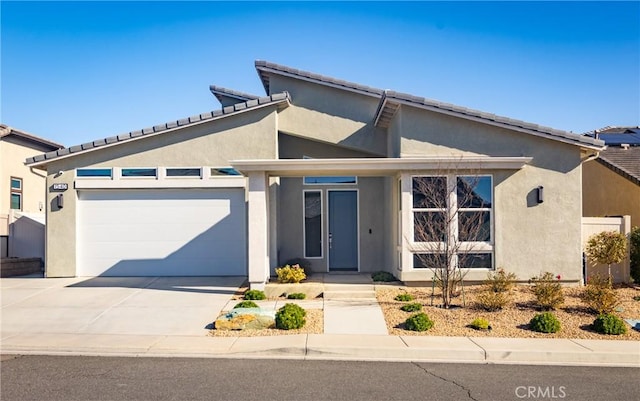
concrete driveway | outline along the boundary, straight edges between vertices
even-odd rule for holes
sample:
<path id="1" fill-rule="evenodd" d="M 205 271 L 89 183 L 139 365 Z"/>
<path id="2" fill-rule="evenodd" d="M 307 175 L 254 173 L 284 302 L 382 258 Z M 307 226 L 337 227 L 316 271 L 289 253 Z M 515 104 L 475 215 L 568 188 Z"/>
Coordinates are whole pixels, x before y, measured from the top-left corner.
<path id="1" fill-rule="evenodd" d="M 182 277 L 74 278 L 4 278 L 0 280 L 1 293 L 0 298 L 0 334 L 2 339 L 24 334 L 64 333 L 73 334 L 166 335 L 206 335 L 208 326 L 215 320 L 221 310 L 244 280 L 244 277 Z"/>

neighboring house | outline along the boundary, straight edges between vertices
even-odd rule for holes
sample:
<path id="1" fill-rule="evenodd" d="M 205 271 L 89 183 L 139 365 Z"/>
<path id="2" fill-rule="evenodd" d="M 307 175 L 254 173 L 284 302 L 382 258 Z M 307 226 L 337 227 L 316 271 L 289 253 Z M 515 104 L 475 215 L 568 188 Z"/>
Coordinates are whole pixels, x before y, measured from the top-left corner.
<path id="1" fill-rule="evenodd" d="M 503 267 L 525 280 L 546 270 L 562 275 L 564 281 L 578 282 L 582 279 L 581 246 L 581 164 L 604 148 L 602 141 L 528 123 L 392 91 L 386 91 L 258 60 L 255 66 L 268 95 L 259 97 L 214 86 L 210 88 L 223 104 L 223 109 L 28 158 L 27 165 L 48 171 L 47 276 L 247 275 L 252 287 L 261 288 L 277 266 L 293 258 L 306 258 L 315 272 L 387 270 L 406 282 L 431 280 L 432 275 L 414 254 L 426 250 L 414 242 L 414 222 L 423 215 L 442 211 L 418 205 L 414 187 L 417 183 L 447 182 L 441 197 L 456 203 L 456 186 L 468 184 L 467 176 L 479 176 L 473 187 L 480 202 L 470 204 L 458 217 L 483 216 L 483 238 L 469 238 L 465 245 L 474 247 L 468 280 L 482 280 L 494 268 Z"/>
<path id="2" fill-rule="evenodd" d="M 583 216 L 588 217 L 598 217 L 631 215 L 631 226 L 640 226 L 640 127 L 608 127 L 586 134 L 604 141 L 607 146 L 605 150 L 601 151 L 598 158 L 583 163 Z"/>
<path id="3" fill-rule="evenodd" d="M 0 256 L 23 256 L 22 247 L 16 248 L 21 250 L 16 255 L 12 255 L 8 250 L 8 239 L 11 221 L 20 218 L 23 214 L 27 214 L 36 221 L 44 222 L 46 195 L 45 197 L 46 174 L 42 171 L 25 165 L 25 159 L 45 152 L 49 152 L 62 148 L 64 146 L 0 123 L 0 238 L 2 242 L 2 252 Z M 41 252 L 36 252 L 33 256 L 40 256 Z"/>

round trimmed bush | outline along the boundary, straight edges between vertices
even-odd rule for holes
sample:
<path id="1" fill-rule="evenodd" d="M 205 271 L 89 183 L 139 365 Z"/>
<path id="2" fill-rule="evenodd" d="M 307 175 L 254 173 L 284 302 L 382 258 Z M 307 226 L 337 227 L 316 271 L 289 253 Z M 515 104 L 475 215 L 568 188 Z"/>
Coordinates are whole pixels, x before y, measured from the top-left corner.
<path id="1" fill-rule="evenodd" d="M 285 330 L 298 329 L 303 327 L 306 322 L 305 318 L 306 314 L 305 310 L 299 306 L 295 304 L 286 304 L 276 312 L 275 318 L 276 328 Z"/>
<path id="2" fill-rule="evenodd" d="M 254 302 L 250 300 L 244 300 L 246 301 L 242 301 L 235 305 L 233 309 L 240 308 L 259 308 L 259 306 Z"/>
<path id="3" fill-rule="evenodd" d="M 536 315 L 532 318 L 529 324 L 531 329 L 538 332 L 547 333 L 556 333 L 561 329 L 561 325 L 560 321 L 556 318 L 554 314 L 550 312 L 545 312 Z"/>
<path id="4" fill-rule="evenodd" d="M 247 290 L 244 294 L 244 299 L 247 300 L 262 300 L 266 299 L 266 296 L 264 292 L 260 290 Z"/>
<path id="5" fill-rule="evenodd" d="M 477 330 L 487 330 L 490 328 L 490 324 L 488 320 L 483 318 L 475 318 L 470 324 L 471 327 Z"/>
<path id="6" fill-rule="evenodd" d="M 434 322 L 429 318 L 427 314 L 423 313 L 419 313 L 410 317 L 405 321 L 405 325 L 407 330 L 416 331 L 420 331 L 420 332 L 428 330 L 434 326 Z"/>
<path id="7" fill-rule="evenodd" d="M 602 334 L 611 335 L 619 335 L 624 334 L 628 331 L 624 322 L 624 321 L 615 315 L 611 314 L 602 314 L 597 317 L 594 321 L 592 326 L 594 330 Z"/>
<path id="8" fill-rule="evenodd" d="M 414 298 L 411 294 L 407 293 L 401 293 L 403 294 L 398 294 L 394 299 L 397 301 L 405 302 L 412 301 Z"/>
<path id="9" fill-rule="evenodd" d="M 422 310 L 422 304 L 418 303 L 411 303 L 403 305 L 400 309 L 403 311 L 408 312 L 416 312 Z"/>
<path id="10" fill-rule="evenodd" d="M 306 298 L 306 294 L 302 293 L 292 293 L 287 295 L 287 299 L 304 299 Z"/>

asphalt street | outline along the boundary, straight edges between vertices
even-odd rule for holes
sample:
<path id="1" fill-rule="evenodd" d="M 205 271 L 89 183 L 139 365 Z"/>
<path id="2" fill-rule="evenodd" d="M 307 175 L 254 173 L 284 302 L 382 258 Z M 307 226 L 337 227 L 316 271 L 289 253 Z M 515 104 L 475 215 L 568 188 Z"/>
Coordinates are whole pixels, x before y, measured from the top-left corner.
<path id="1" fill-rule="evenodd" d="M 634 400 L 640 392 L 640 368 L 581 367 L 387 362 L 310 361 L 292 360 L 105 357 L 58 356 L 25 356 L 3 355 L 0 369 L 0 397 L 1 401 L 20 400 L 154 400 L 346 400 L 350 401 L 401 400 L 494 400 Z"/>

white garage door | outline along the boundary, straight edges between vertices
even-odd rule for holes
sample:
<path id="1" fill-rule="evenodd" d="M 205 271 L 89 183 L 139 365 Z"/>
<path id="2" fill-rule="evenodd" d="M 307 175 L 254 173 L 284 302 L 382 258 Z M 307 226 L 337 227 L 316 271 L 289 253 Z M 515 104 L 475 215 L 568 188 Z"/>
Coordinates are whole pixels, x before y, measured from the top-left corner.
<path id="1" fill-rule="evenodd" d="M 183 189 L 179 190 L 120 190 L 80 191 L 77 214 L 77 276 L 191 276 L 246 275 L 246 223 L 244 189 L 210 189 L 204 190 Z"/>

